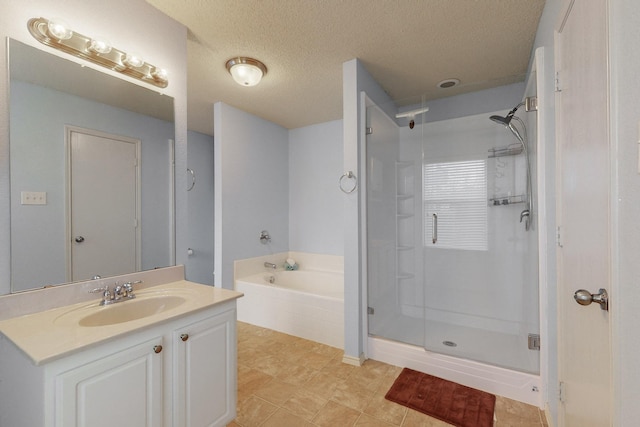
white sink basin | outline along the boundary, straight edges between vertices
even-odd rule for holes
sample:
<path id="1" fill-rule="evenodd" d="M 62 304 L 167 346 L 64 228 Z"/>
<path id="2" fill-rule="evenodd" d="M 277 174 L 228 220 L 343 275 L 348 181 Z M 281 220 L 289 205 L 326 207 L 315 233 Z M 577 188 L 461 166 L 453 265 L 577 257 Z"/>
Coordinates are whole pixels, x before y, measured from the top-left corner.
<path id="1" fill-rule="evenodd" d="M 193 294 L 184 290 L 165 290 L 161 292 L 142 291 L 135 299 L 127 300 L 102 306 L 95 302 L 72 309 L 55 318 L 54 323 L 62 325 L 75 325 L 83 327 L 96 327 L 114 325 L 155 316 L 179 307 L 194 298 Z"/>
<path id="2" fill-rule="evenodd" d="M 163 295 L 164 296 L 151 297 L 126 301 L 102 307 L 98 311 L 81 318 L 78 322 L 80 326 L 90 327 L 112 325 L 155 315 L 179 306 L 187 300 L 179 296 Z"/>

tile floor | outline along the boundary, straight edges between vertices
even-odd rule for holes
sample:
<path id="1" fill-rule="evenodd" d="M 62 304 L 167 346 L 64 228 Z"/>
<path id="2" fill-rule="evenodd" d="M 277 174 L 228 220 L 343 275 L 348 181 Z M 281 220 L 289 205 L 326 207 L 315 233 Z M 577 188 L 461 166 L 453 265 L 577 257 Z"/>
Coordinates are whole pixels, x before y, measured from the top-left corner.
<path id="1" fill-rule="evenodd" d="M 237 418 L 227 427 L 298 427 L 329 426 L 333 427 L 360 426 L 446 427 L 448 424 L 384 399 L 386 393 L 400 372 L 401 368 L 368 359 L 362 367 L 355 367 L 342 363 L 342 350 L 238 321 L 238 399 Z M 496 427 L 522 426 L 527 427 L 547 426 L 543 414 L 538 408 L 498 396 L 496 403 Z"/>

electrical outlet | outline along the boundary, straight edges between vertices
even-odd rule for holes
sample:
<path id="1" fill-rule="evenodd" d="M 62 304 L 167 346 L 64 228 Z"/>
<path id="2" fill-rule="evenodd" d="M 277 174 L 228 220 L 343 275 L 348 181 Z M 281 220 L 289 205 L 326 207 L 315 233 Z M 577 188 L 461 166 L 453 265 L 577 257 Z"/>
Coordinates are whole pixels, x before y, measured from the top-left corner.
<path id="1" fill-rule="evenodd" d="M 46 198 L 47 192 L 43 192 L 21 191 L 21 205 L 46 205 L 47 203 Z"/>

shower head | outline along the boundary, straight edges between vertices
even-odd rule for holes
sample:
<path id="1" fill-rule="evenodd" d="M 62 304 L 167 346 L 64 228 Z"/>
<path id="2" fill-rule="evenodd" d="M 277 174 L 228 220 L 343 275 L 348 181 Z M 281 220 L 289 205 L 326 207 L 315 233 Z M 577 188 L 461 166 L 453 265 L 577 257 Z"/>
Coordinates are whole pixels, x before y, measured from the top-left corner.
<path id="1" fill-rule="evenodd" d="M 521 106 L 525 105 L 525 103 L 521 102 L 514 108 L 504 117 L 496 115 L 494 115 L 490 116 L 490 120 L 491 120 L 502 125 L 506 127 L 509 127 L 512 119 L 515 113 Z"/>
<path id="2" fill-rule="evenodd" d="M 491 117 L 490 115 L 490 120 L 494 121 L 496 123 L 501 124 L 504 126 L 508 126 L 510 123 L 512 117 L 507 116 L 505 117 L 500 116 L 496 115 L 492 115 Z"/>

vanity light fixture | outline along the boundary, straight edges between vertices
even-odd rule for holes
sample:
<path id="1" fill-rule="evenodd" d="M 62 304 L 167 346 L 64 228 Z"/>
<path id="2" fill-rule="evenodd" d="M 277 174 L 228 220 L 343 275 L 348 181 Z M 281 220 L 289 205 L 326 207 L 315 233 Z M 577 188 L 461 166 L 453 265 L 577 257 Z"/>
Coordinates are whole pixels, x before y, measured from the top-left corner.
<path id="1" fill-rule="evenodd" d="M 229 72 L 237 83 L 243 86 L 256 86 L 267 72 L 267 67 L 261 62 L 255 59 L 246 57 L 236 57 L 228 60 L 226 63 L 226 67 Z"/>
<path id="2" fill-rule="evenodd" d="M 91 38 L 70 30 L 64 22 L 57 20 L 48 20 L 44 18 L 31 18 L 27 24 L 29 31 L 35 39 L 44 44 L 72 55 L 121 73 L 163 89 L 168 86 L 168 74 L 166 70 L 147 63 L 137 54 L 127 53 L 113 47 L 106 40 L 98 38 Z"/>

